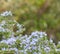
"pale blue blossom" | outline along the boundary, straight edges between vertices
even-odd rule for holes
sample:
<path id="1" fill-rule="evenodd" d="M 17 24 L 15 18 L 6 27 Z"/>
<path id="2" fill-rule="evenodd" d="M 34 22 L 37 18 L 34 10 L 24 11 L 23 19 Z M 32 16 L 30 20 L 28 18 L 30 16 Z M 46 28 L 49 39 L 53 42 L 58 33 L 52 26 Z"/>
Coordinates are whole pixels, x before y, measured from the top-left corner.
<path id="1" fill-rule="evenodd" d="M 0 43 L 6 43 L 7 45 L 7 40 L 4 40 L 0 41 Z"/>
<path id="2" fill-rule="evenodd" d="M 6 40 L 2 40 L 1 43 L 11 44 L 11 45 L 17 40 L 14 38 L 10 38 Z"/>
<path id="3" fill-rule="evenodd" d="M 32 32 L 31 35 L 32 36 L 38 36 L 39 32 L 37 30 L 36 32 Z"/>
<path id="4" fill-rule="evenodd" d="M 39 54 L 36 52 L 32 53 L 35 54 Z"/>
<path id="5" fill-rule="evenodd" d="M 9 50 L 15 50 L 17 53 L 18 49 L 16 48 L 9 48 Z"/>
<path id="6" fill-rule="evenodd" d="M 10 38 L 7 40 L 7 44 L 11 44 L 12 45 L 16 40 L 16 38 Z"/>
<path id="7" fill-rule="evenodd" d="M 38 42 L 38 39 L 34 38 L 33 37 L 32 41 Z"/>
<path id="8" fill-rule="evenodd" d="M 46 47 L 43 49 L 47 52 L 50 52 L 50 47 Z"/>
<path id="9" fill-rule="evenodd" d="M 37 46 L 32 46 L 32 50 L 37 50 Z"/>
<path id="10" fill-rule="evenodd" d="M 36 45 L 36 43 L 37 42 L 33 41 L 29 44 L 32 45 Z"/>
<path id="11" fill-rule="evenodd" d="M 16 48 L 9 48 L 9 50 L 14 50 L 15 52 L 15 54 L 19 54 L 18 53 L 19 50 Z"/>

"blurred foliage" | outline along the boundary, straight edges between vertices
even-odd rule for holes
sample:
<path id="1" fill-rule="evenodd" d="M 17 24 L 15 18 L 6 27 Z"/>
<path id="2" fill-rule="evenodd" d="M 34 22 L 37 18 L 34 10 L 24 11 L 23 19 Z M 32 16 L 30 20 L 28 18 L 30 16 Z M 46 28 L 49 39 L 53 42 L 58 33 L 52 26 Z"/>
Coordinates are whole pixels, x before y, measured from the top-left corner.
<path id="1" fill-rule="evenodd" d="M 36 16 L 37 10 L 38 9 L 39 9 L 45 1 L 46 0 L 16 0 L 18 1 L 14 0 L 12 1 L 8 1 L 2 0 L 4 1 L 1 0 L 1 3 L 4 3 L 0 5 L 3 7 L 1 7 L 1 11 L 3 9 L 7 10 L 11 10 L 13 13 L 15 21 L 16 20 L 20 23 L 24 24 L 27 30 L 26 34 L 28 31 L 29 33 L 29 34 L 36 29 L 37 23 L 36 21 L 37 15 Z M 33 29 L 33 25 L 34 27 L 35 29 Z M 8 3 L 8 4 L 7 5 L 7 3 Z M 10 4 L 11 4 L 11 5 L 10 6 Z M 6 5 L 6 6 L 5 7 L 5 5 Z M 34 21 L 34 19 L 35 19 L 35 20 Z M 35 24 L 36 24 L 36 25 L 35 26 Z M 31 27 L 30 28 L 30 26 L 31 26 Z M 30 29 L 30 30 L 29 31 L 29 29 Z"/>
<path id="2" fill-rule="evenodd" d="M 0 12 L 7 10 L 11 10 L 13 12 L 14 18 L 14 19 L 20 23 L 24 24 L 26 28 L 26 32 L 25 30 L 24 34 L 28 33 L 26 34 L 29 34 L 33 31 L 37 30 L 42 31 L 40 30 L 45 31 L 46 31 L 49 36 L 53 35 L 54 37 L 55 35 L 56 39 L 54 38 L 52 38 L 56 40 L 54 41 L 60 40 L 60 0 L 13 0 L 14 1 L 10 0 L 1 0 L 0 3 Z M 41 14 L 38 13 L 41 9 L 39 8 L 43 8 L 42 11 L 43 11 L 43 13 Z M 48 4 L 46 5 L 48 5 L 46 9 L 45 8 L 45 7 L 43 6 L 45 5 L 47 1 L 48 1 Z M 44 10 L 45 9 L 45 10 L 44 12 L 43 9 Z"/>

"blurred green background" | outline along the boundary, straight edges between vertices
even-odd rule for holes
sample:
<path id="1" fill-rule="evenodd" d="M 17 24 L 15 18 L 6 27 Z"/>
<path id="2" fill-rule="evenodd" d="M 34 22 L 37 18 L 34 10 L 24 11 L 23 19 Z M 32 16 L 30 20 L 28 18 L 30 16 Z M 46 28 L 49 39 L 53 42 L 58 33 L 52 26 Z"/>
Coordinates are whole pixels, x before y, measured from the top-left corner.
<path id="1" fill-rule="evenodd" d="M 18 22 L 22 24 L 23 24 L 26 29 L 27 30 L 22 33 L 25 34 L 29 34 L 34 31 L 38 30 L 41 31 L 45 31 L 48 35 L 49 39 L 50 37 L 55 40 L 56 43 L 59 39 L 60 41 L 60 0 L 0 0 L 0 13 L 1 13 L 7 10 L 10 11 L 12 11 L 13 15 L 13 18 Z"/>

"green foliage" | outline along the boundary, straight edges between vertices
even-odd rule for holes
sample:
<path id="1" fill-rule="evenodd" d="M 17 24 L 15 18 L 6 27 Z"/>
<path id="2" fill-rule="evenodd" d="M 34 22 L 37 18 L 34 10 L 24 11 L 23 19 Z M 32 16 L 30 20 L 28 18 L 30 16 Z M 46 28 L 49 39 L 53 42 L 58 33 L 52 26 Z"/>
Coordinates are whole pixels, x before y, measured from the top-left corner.
<path id="1" fill-rule="evenodd" d="M 53 44 L 53 40 L 48 40 L 47 38 L 47 34 L 45 32 L 41 32 L 37 31 L 36 32 L 32 32 L 31 35 L 26 35 L 22 36 L 22 34 L 25 29 L 26 28 L 21 27 L 23 26 L 21 25 L 14 20 L 13 17 L 14 16 L 10 16 L 7 14 L 9 14 L 8 10 L 7 13 L 5 12 L 2 14 L 0 20 L 1 18 L 0 25 L 0 53 L 3 54 L 16 54 L 14 53 L 19 54 L 26 54 L 24 53 L 29 54 L 36 54 L 34 53 L 40 54 L 38 53 L 45 54 L 59 54 L 60 52 L 60 44 L 59 42 L 56 46 L 54 42 Z M 42 26 L 43 26 L 43 25 L 42 24 Z M 15 26 L 16 26 L 16 27 L 15 28 Z M 16 29 L 16 30 L 15 31 L 15 29 Z"/>
<path id="2" fill-rule="evenodd" d="M 43 12 L 44 13 L 40 15 L 38 12 L 41 10 L 39 10 L 42 6 L 44 10 L 44 5 L 42 4 L 45 4 L 45 1 L 51 1 L 49 0 L 18 0 L 8 1 L 2 0 L 4 1 L 1 0 L 0 5 L 1 3 L 0 8 L 0 12 L 7 10 L 11 10 L 13 14 L 13 16 L 0 16 L 0 26 L 1 24 L 0 29 L 0 41 L 5 40 L 10 40 L 8 39 L 12 37 L 10 36 L 13 36 L 17 38 L 16 40 L 13 45 L 11 45 L 4 43 L 0 43 L 0 51 L 3 47 L 2 53 L 3 52 L 2 54 L 8 54 L 8 51 L 7 53 L 3 53 L 6 51 L 7 47 L 9 51 L 10 48 L 14 48 L 15 50 L 15 46 L 18 50 L 17 52 L 19 53 L 16 54 L 25 54 L 22 52 L 18 52 L 20 50 L 24 48 L 20 46 L 20 43 L 24 40 L 20 41 L 20 39 L 17 39 L 22 37 L 21 36 L 24 34 L 32 34 L 30 33 L 33 31 L 39 30 L 40 32 L 40 30 L 48 32 L 46 33 L 50 35 L 48 36 L 56 36 L 53 38 L 56 38 L 54 41 L 58 42 L 60 39 L 60 1 L 58 0 L 54 0 L 50 3 L 50 7 L 49 5 L 48 8 Z M 52 43 L 49 41 L 47 41 L 47 38 L 48 37 L 44 37 L 40 39 L 39 40 L 37 44 L 40 46 L 41 51 L 40 49 L 39 51 L 40 53 L 45 54 L 60 54 L 60 44 L 57 45 L 57 46 Z M 38 52 L 38 50 L 32 50 L 32 52 L 27 51 L 28 54 L 33 54 L 33 52 Z M 48 47 L 48 49 L 46 49 L 47 51 L 49 49 L 50 46 L 51 51 L 50 49 L 50 51 L 46 53 L 45 49 L 44 49 L 45 47 L 46 45 Z M 23 26 L 20 25 L 19 23 L 23 23 L 25 28 L 24 28 L 22 28 Z M 47 44 L 46 44 L 45 39 L 47 42 Z M 27 39 L 29 36 L 30 35 L 28 35 Z M 16 36 L 19 36 L 18 38 Z M 23 46 L 25 46 L 24 43 Z M 25 29 L 26 27 L 26 31 L 25 30 Z M 12 54 L 14 54 L 13 52 Z M 9 5 L 10 4 L 12 5 Z M 5 51 L 4 50 L 5 48 Z M 14 50 L 13 51 L 14 53 Z"/>
<path id="3" fill-rule="evenodd" d="M 50 7 L 48 9 L 46 9 L 47 11 L 44 13 L 40 17 L 37 16 L 37 11 L 40 11 L 38 9 L 44 6 L 44 5 L 43 5 L 47 0 L 26 0 L 24 1 L 24 0 L 18 0 L 16 1 L 16 0 L 10 1 L 10 2 L 8 2 L 4 0 L 0 2 L 3 2 L 3 5 L 1 4 L 1 6 L 3 6 L 4 7 L 5 4 L 7 4 L 7 3 L 10 4 L 11 3 L 12 4 L 7 6 L 7 5 L 6 6 L 8 8 L 6 10 L 8 9 L 8 10 L 11 10 L 13 13 L 14 14 L 14 19 L 16 19 L 20 23 L 24 24 L 27 29 L 27 31 L 26 32 L 28 33 L 31 30 L 33 31 L 38 29 L 38 30 L 46 30 L 46 27 L 49 30 L 53 29 L 54 30 L 56 29 L 56 30 L 60 30 L 59 28 L 60 28 L 59 24 L 60 24 L 60 19 L 59 19 L 60 15 L 59 14 L 60 13 L 59 9 L 60 9 L 59 7 L 59 4 L 60 4 L 59 2 L 59 0 L 54 0 L 50 3 Z M 38 18 L 39 22 L 37 21 Z M 49 2 L 50 0 L 48 0 Z M 42 26 L 44 27 L 42 28 Z M 33 29 L 32 27 L 34 27 Z M 51 5 L 51 4 L 53 4 Z M 31 22 L 33 22 L 31 23 Z M 27 26 L 27 25 L 29 25 Z M 34 26 L 34 25 L 36 25 Z M 8 6 L 9 6 L 9 7 Z M 31 25 L 32 24 L 32 25 Z M 30 30 L 29 30 L 30 29 Z M 29 31 L 28 30 L 29 30 Z"/>
<path id="4" fill-rule="evenodd" d="M 25 7 L 22 5 L 21 6 L 24 7 L 24 8 L 21 8 L 19 10 L 16 10 L 16 15 L 15 16 L 17 15 L 16 19 L 17 19 L 18 22 L 24 24 L 27 29 L 26 29 L 25 33 L 30 34 L 32 31 L 35 31 L 35 30 L 42 30 L 42 31 L 46 31 L 50 36 L 51 34 L 55 37 L 56 36 L 57 40 L 54 41 L 57 41 L 60 40 L 60 19 L 59 19 L 60 18 L 60 8 L 59 8 L 60 3 L 59 0 L 54 0 L 50 3 L 50 6 L 48 6 L 48 8 L 46 10 L 41 16 L 38 16 L 38 13 L 37 12 L 39 12 L 39 8 L 41 8 L 41 6 L 44 8 L 44 5 L 43 5 L 45 3 L 46 0 L 41 4 L 41 6 L 36 4 L 32 5 L 31 6 L 27 7 L 28 4 L 31 4 L 28 2 L 28 4 Z M 28 11 L 25 11 L 25 9 L 24 8 L 27 7 L 27 9 Z M 38 2 L 37 3 L 39 3 L 39 1 L 37 0 Z M 33 7 L 33 9 L 30 8 Z M 36 9 L 34 9 L 34 6 Z M 19 12 L 21 10 L 21 12 Z M 31 2 L 31 3 L 33 3 Z M 21 9 L 22 9 L 22 10 Z M 42 10 L 43 11 L 43 10 Z M 14 11 L 15 12 L 15 11 Z M 14 13 L 15 14 L 15 13 Z M 20 14 L 19 14 L 20 13 Z M 51 31 L 52 31 L 52 32 Z"/>

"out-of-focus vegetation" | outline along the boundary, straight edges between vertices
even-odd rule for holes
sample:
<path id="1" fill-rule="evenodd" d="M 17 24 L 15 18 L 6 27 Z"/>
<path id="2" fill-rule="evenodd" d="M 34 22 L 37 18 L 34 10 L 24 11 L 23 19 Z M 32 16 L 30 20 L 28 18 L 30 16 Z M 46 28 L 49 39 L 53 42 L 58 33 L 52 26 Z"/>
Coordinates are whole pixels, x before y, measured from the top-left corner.
<path id="1" fill-rule="evenodd" d="M 11 10 L 14 16 L 14 19 L 20 23 L 24 24 L 25 28 L 26 26 L 26 31 L 23 33 L 26 34 L 26 33 L 29 34 L 33 31 L 37 30 L 42 31 L 46 31 L 49 36 L 51 36 L 51 35 L 56 37 L 53 37 L 54 40 L 55 38 L 58 39 L 54 41 L 60 40 L 60 6 L 59 8 L 60 4 L 60 0 L 12 0 L 14 1 L 10 0 L 1 0 L 0 3 L 0 12 L 2 12 L 6 10 Z M 47 1 L 48 4 L 46 5 L 48 5 L 46 9 L 45 8 L 44 6 L 46 3 Z M 41 10 L 41 7 L 42 9 L 43 13 L 42 14 L 38 12 Z M 44 11 L 43 12 L 44 9 L 46 10 Z"/>
<path id="2" fill-rule="evenodd" d="M 58 0 L 0 0 L 0 54 L 60 54 L 60 42 L 56 42 L 59 40 L 60 40 L 60 21 L 59 16 L 60 18 L 59 13 L 60 15 L 60 9 L 59 4 L 60 6 L 60 1 Z M 29 35 L 22 35 L 24 34 L 31 34 Z M 49 41 L 48 39 L 47 37 L 49 37 Z M 37 32 L 31 32 L 34 31 L 35 31 Z M 54 40 L 55 42 L 55 43 L 53 42 Z M 57 45 L 54 44 L 57 43 Z M 26 32 L 25 30 L 26 27 Z M 40 30 L 38 31 L 35 30 Z M 24 24 L 24 28 L 23 26 Z M 19 24 L 20 23 L 22 24 Z"/>
<path id="3" fill-rule="evenodd" d="M 0 16 L 0 54 L 38 54 L 41 53 L 41 54 L 60 54 L 60 42 L 59 41 L 57 45 L 55 45 L 55 43 L 54 44 L 52 39 L 48 40 L 47 35 L 45 32 L 39 32 L 39 31 L 32 32 L 31 35 L 24 35 L 24 36 L 22 34 L 23 31 L 26 30 L 22 27 L 22 25 L 19 24 L 18 22 L 16 22 L 12 17 L 14 16 L 10 16 L 11 15 L 11 13 L 9 14 L 9 12 L 7 11 L 2 14 L 1 14 L 1 16 Z M 17 30 L 14 30 L 14 29 L 17 29 Z M 16 28 L 14 28 L 16 26 Z M 14 26 L 14 25 L 16 25 Z"/>

